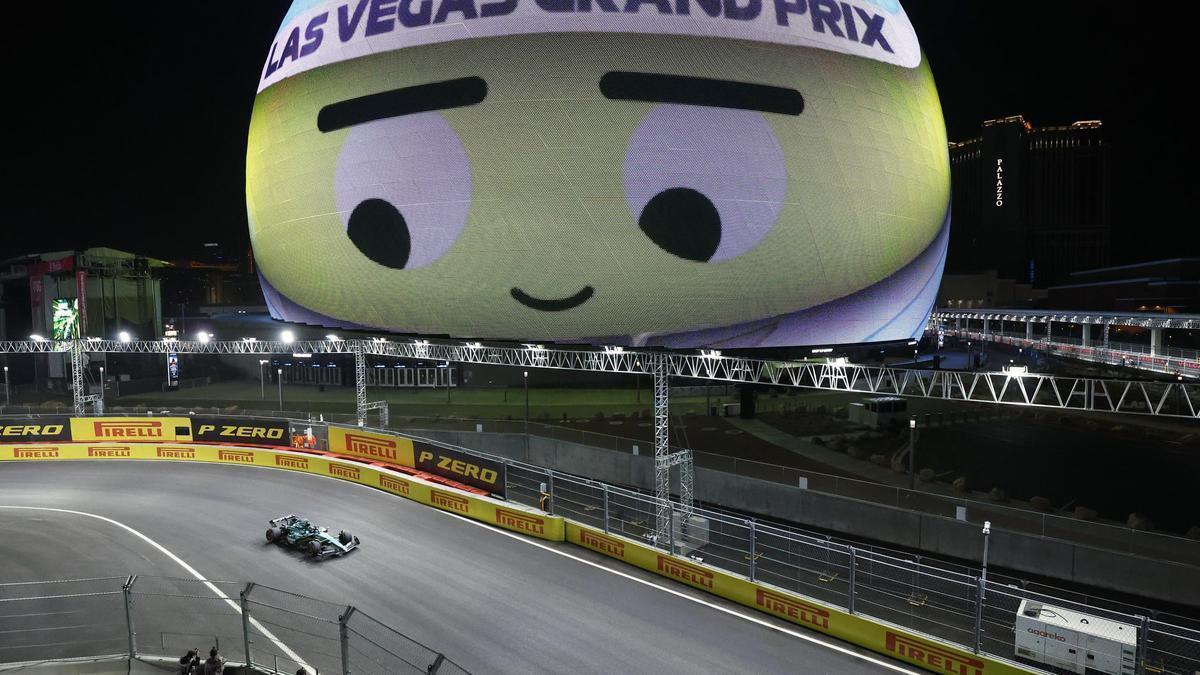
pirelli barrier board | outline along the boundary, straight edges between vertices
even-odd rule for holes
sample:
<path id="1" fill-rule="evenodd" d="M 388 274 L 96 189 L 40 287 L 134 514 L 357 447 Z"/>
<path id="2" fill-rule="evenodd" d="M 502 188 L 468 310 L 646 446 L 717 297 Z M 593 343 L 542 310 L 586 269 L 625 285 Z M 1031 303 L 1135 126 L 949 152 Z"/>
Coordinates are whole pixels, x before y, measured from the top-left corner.
<path id="1" fill-rule="evenodd" d="M 192 437 L 190 418 L 160 417 L 86 417 L 88 418 L 70 418 L 70 440 L 76 442 L 139 442 L 190 441 Z"/>
<path id="2" fill-rule="evenodd" d="M 17 423 L 0 424 L 0 442 L 42 442 L 67 441 L 71 440 L 71 430 L 70 417 L 54 417 L 52 418 L 39 418 Z"/>
<path id="3" fill-rule="evenodd" d="M 503 496 L 505 492 L 505 467 L 503 463 L 419 441 L 412 441 L 415 455 L 414 468 L 447 478 Z"/>
<path id="4" fill-rule="evenodd" d="M 329 425 L 328 430 L 330 452 L 395 464 L 423 471 L 486 490 L 491 493 L 504 496 L 505 490 L 505 467 L 502 463 L 399 436 L 376 433 L 352 427 Z"/>
<path id="5" fill-rule="evenodd" d="M 354 427 L 350 428 L 328 425 L 328 445 L 330 452 L 409 467 L 414 467 L 413 446 L 412 441 L 406 438 L 369 432 Z"/>
<path id="6" fill-rule="evenodd" d="M 446 511 L 546 540 L 563 541 L 566 535 L 562 518 L 519 506 L 479 497 L 441 486 L 436 486 L 411 476 L 357 463 L 293 452 L 240 447 L 178 443 L 30 443 L 0 446 L 0 462 L 22 460 L 84 460 L 91 459 L 180 460 L 249 465 L 308 472 L 363 484 Z M 407 439 L 380 436 L 389 440 L 403 441 Z"/>
<path id="7" fill-rule="evenodd" d="M 83 418 L 54 417 L 33 419 L 27 422 L 0 425 L 0 442 L 122 442 L 193 441 L 219 443 L 289 446 L 289 425 L 286 420 L 248 419 L 212 417 L 176 418 L 172 417 L 89 417 Z"/>
<path id="8" fill-rule="evenodd" d="M 245 419 L 214 417 L 191 417 L 192 440 L 200 442 L 261 445 L 288 447 L 290 443 L 289 424 L 287 420 L 259 419 Z"/>
<path id="9" fill-rule="evenodd" d="M 834 608 L 775 588 L 753 583 L 747 580 L 683 558 L 672 556 L 629 539 L 567 521 L 566 526 L 567 541 L 660 575 L 802 626 L 858 645 L 934 672 L 964 675 L 1006 675 L 1029 672 L 1012 664 L 990 659 Z"/>

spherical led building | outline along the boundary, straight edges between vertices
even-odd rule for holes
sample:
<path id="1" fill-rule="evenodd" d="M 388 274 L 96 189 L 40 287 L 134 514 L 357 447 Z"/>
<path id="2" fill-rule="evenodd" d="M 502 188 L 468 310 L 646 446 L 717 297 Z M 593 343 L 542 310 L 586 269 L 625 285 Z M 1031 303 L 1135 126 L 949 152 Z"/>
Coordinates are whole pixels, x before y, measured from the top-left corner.
<path id="1" fill-rule="evenodd" d="M 456 337 L 690 347 L 746 348 L 904 340 L 921 332 L 939 285 L 949 230 L 949 171 L 946 136 L 936 88 L 910 22 L 897 0 L 296 0 L 271 47 L 254 107 L 247 160 L 248 213 L 254 254 L 272 315 L 288 321 Z"/>

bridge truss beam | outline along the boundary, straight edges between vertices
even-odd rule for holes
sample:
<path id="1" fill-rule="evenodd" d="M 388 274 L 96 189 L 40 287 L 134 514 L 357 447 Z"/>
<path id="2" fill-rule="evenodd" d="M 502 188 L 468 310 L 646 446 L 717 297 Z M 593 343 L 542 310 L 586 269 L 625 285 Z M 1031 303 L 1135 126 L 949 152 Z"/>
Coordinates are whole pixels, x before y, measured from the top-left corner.
<path id="1" fill-rule="evenodd" d="M 365 355 L 519 367 L 651 375 L 656 361 L 667 377 L 836 391 L 876 396 L 886 395 L 1053 409 L 1200 419 L 1200 383 L 1185 381 L 1129 380 L 1109 378 L 1090 378 L 1028 373 L 922 370 L 832 362 L 772 361 L 735 356 L 698 355 L 669 352 L 494 346 L 430 343 L 424 340 L 397 342 L 374 340 L 272 341 L 138 341 L 80 340 L 79 353 L 212 354 L 351 354 L 357 344 Z M 71 353 L 73 342 L 29 341 L 0 341 L 0 354 Z"/>

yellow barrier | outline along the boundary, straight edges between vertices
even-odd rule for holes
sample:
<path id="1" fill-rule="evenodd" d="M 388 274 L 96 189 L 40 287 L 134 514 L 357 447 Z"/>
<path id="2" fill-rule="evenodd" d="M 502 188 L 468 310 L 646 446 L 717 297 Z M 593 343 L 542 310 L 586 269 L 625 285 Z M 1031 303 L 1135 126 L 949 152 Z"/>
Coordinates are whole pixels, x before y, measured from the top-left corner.
<path id="1" fill-rule="evenodd" d="M 696 563 L 688 559 L 669 555 L 638 542 L 568 521 L 565 540 L 572 543 L 791 622 L 852 643 L 934 672 L 962 675 L 1005 675 L 1028 672 L 1012 664 L 978 655 L 855 615 L 775 588 L 760 584 Z"/>
<path id="2" fill-rule="evenodd" d="M 415 467 L 413 447 L 412 441 L 403 437 L 375 433 L 355 428 L 347 428 L 330 425 L 328 428 L 329 448 L 331 452 L 409 467 Z"/>
<path id="3" fill-rule="evenodd" d="M 32 444 L 0 445 L 0 462 L 22 460 L 75 460 L 98 459 L 176 460 L 224 463 L 277 468 L 329 476 L 362 484 L 427 505 L 546 540 L 563 541 L 565 536 L 564 519 L 541 512 L 440 486 L 436 487 L 418 478 L 382 468 L 367 466 L 357 462 L 282 450 L 278 451 L 244 447 L 174 443 L 169 444 L 135 443 L 78 443 Z"/>
<path id="4" fill-rule="evenodd" d="M 188 441 L 192 439 L 191 430 L 191 421 L 187 418 L 111 417 L 95 417 L 93 418 L 71 418 L 70 423 L 71 433 L 70 440 L 77 442 L 143 442 Z"/>

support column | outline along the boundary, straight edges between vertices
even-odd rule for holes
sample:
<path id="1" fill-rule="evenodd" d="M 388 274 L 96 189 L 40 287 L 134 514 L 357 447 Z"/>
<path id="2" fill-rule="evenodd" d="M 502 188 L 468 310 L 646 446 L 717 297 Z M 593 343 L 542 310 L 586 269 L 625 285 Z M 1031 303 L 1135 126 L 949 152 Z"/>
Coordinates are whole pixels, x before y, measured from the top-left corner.
<path id="1" fill-rule="evenodd" d="M 1033 325 L 1032 321 L 1028 320 L 1025 323 L 1026 332 L 1025 330 L 1025 340 L 1033 340 Z"/>
<path id="2" fill-rule="evenodd" d="M 1163 346 L 1163 328 L 1151 328 L 1151 356 L 1157 356 L 1162 355 L 1164 351 Z"/>
<path id="3" fill-rule="evenodd" d="M 75 416 L 82 416 L 86 414 L 86 401 L 83 386 L 83 359 L 82 344 L 80 339 L 76 338 L 71 341 L 70 356 L 72 376 L 73 407 Z"/>
<path id="4" fill-rule="evenodd" d="M 985 336 L 985 340 L 990 334 L 990 320 L 987 318 L 983 318 L 983 332 Z"/>
<path id="5" fill-rule="evenodd" d="M 1082 346 L 1086 348 L 1092 346 L 1092 325 L 1086 323 L 1082 325 Z"/>
<path id="6" fill-rule="evenodd" d="M 694 506 L 694 465 L 692 449 L 685 449 L 680 452 L 681 456 L 678 461 L 680 469 L 680 496 L 682 523 L 685 531 L 690 522 Z"/>
<path id="7" fill-rule="evenodd" d="M 352 348 L 355 366 L 356 412 L 359 425 L 362 426 L 366 424 L 367 409 L 366 390 L 366 372 L 365 355 L 363 347 L 360 343 L 356 343 Z"/>
<path id="8" fill-rule="evenodd" d="M 655 462 L 656 530 L 656 544 L 660 545 L 668 541 L 671 535 L 671 511 L 669 485 L 671 463 L 669 457 L 669 390 L 667 360 L 663 355 L 653 354 L 648 357 L 653 383 L 654 451 Z"/>
<path id="9" fill-rule="evenodd" d="M 1107 350 L 1110 348 L 1110 330 L 1111 324 L 1107 323 L 1103 327 L 1103 335 L 1104 349 Z"/>

